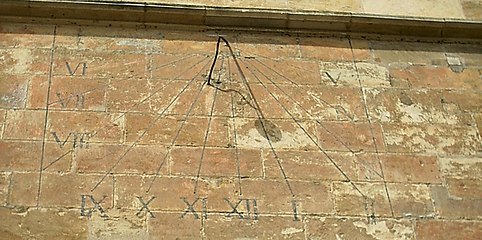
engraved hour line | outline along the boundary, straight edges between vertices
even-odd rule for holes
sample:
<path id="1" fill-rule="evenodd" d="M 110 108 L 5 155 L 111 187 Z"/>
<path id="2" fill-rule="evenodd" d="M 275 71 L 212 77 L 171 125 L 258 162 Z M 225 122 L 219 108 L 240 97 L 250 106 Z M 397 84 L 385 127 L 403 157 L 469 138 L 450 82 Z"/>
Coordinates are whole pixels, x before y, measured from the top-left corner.
<path id="1" fill-rule="evenodd" d="M 141 104 L 151 98 L 158 93 L 159 93 L 171 83 L 172 83 L 182 75 L 208 59 L 208 57 L 206 57 L 190 67 L 174 78 L 171 79 L 161 87 L 157 89 L 152 93 L 147 96 L 143 99 L 141 101 L 137 102 L 130 107 L 129 106 L 129 111 L 127 111 L 121 114 L 110 122 L 114 122 L 121 118 L 127 114 L 130 113 Z M 92 137 L 96 135 L 99 132 L 96 130 L 100 130 L 106 127 L 110 126 L 107 130 L 112 129 L 110 128 L 114 127 L 109 124 L 99 128 L 95 130 L 93 135 Z"/>
<path id="2" fill-rule="evenodd" d="M 169 104 L 165 107 L 163 111 L 157 115 L 155 119 L 152 120 L 143 132 L 136 140 L 136 141 L 132 143 L 126 151 L 120 156 L 116 162 L 102 178 L 94 187 L 91 191 L 95 190 L 103 181 L 107 176 L 120 162 L 126 155 L 143 137 L 154 125 L 167 111 L 174 102 L 176 102 L 180 95 L 187 89 L 189 85 L 195 81 L 195 79 L 204 68 L 207 64 L 205 64 L 205 65 L 198 74 L 192 78 L 184 88 L 176 95 L 174 99 L 171 100 Z"/>
<path id="3" fill-rule="evenodd" d="M 65 156 L 70 153 L 73 152 L 73 149 L 72 149 L 68 151 L 63 154 L 51 162 L 46 166 L 43 169 L 44 171 L 52 165 L 59 161 Z"/>
<path id="4" fill-rule="evenodd" d="M 261 55 L 248 52 L 245 52 L 247 56 L 243 57 L 246 59 L 255 59 L 260 58 L 266 60 L 272 61 L 274 62 L 278 62 L 277 60 Z M 297 66 L 290 63 L 283 63 L 283 65 L 287 65 L 294 69 L 306 71 L 315 73 L 318 71 L 313 71 L 312 69 L 308 69 Z M 253 56 L 255 57 L 252 57 Z"/>
<path id="5" fill-rule="evenodd" d="M 284 91 L 273 81 L 265 74 L 261 71 L 253 64 L 247 61 L 245 61 L 245 62 L 250 64 L 256 71 L 257 72 L 261 73 L 264 77 L 271 81 L 271 83 L 277 87 L 279 89 L 287 96 L 297 105 L 313 119 L 326 131 L 332 136 L 348 150 L 353 154 L 354 154 L 357 159 L 362 161 L 362 164 L 367 164 L 367 170 L 374 172 L 374 173 L 380 177 L 383 177 L 377 171 L 372 168 L 370 164 L 367 163 L 363 160 L 359 159 L 358 155 L 344 142 L 340 140 L 338 136 L 334 134 L 328 129 L 318 120 L 315 118 L 304 108 L 295 100 L 288 94 Z M 336 108 L 321 98 L 316 97 L 312 95 L 308 92 L 309 95 L 313 97 L 318 99 L 329 107 L 335 109 L 337 109 Z M 344 111 L 345 116 L 353 120 L 353 118 L 349 116 L 346 112 L 346 110 L 342 107 Z"/>
<path id="6" fill-rule="evenodd" d="M 357 65 L 355 61 L 355 55 L 350 37 L 348 40 L 350 47 L 352 55 L 353 64 L 356 71 L 359 88 L 361 95 L 363 99 L 365 112 L 366 117 L 369 124 L 370 130 L 372 136 L 372 140 L 375 147 L 376 155 L 381 171 L 382 178 L 384 183 L 384 186 L 389 203 L 390 208 L 392 216 L 394 216 L 394 212 L 392 203 L 390 195 L 388 189 L 381 162 L 379 158 L 379 154 L 378 147 L 375 140 L 374 134 L 370 117 L 368 112 L 366 99 L 364 94 L 360 77 Z"/>
<path id="7" fill-rule="evenodd" d="M 51 162 L 45 167 L 42 169 L 45 170 L 51 166 L 52 165 L 59 161 L 65 156 L 70 153 L 74 151 L 74 149 L 71 149 L 60 156 Z M 56 135 L 53 136 L 56 138 L 56 142 L 62 147 L 67 141 L 67 139 L 62 142 L 61 139 L 60 141 Z M 103 157 L 106 157 L 114 154 L 113 151 L 109 151 L 109 154 L 104 155 Z M 73 139 L 74 145 L 76 140 L 74 140 Z M 56 132 L 52 132 L 53 135 Z M 75 148 L 75 147 L 76 146 L 72 147 Z M 69 135 L 70 136 L 71 132 Z"/>
<path id="8" fill-rule="evenodd" d="M 239 195 L 242 196 L 241 176 L 240 169 L 239 151 L 237 141 L 237 132 L 235 118 L 235 105 L 234 96 L 235 94 L 231 92 L 231 116 L 233 127 L 233 138 L 234 136 L 233 142 L 234 140 L 235 154 L 236 162 L 237 174 L 239 190 Z M 229 56 L 227 62 L 228 66 L 229 80 L 229 85 L 231 89 L 233 80 L 232 77 L 230 61 Z"/>
<path id="9" fill-rule="evenodd" d="M 47 138 L 47 127 L 49 111 L 49 107 L 48 103 L 50 100 L 50 94 L 52 82 L 53 69 L 53 65 L 55 49 L 57 26 L 54 26 L 53 33 L 53 39 L 51 47 L 50 57 L 50 61 L 48 79 L 48 90 L 46 98 L 46 104 L 44 124 L 43 133 L 42 143 L 41 156 L 39 170 L 39 176 L 37 192 L 36 199 L 36 206 L 39 206 L 41 188 L 43 169 L 44 160 L 45 156 L 45 150 Z"/>
<path id="10" fill-rule="evenodd" d="M 154 91 L 154 92 L 150 94 L 140 101 L 130 106 L 128 111 L 122 113 L 110 122 L 114 122 L 121 118 L 127 114 L 132 112 L 141 104 L 151 98 L 155 95 L 161 92 L 164 88 L 168 87 L 170 83 L 172 83 L 182 75 L 208 59 L 208 57 L 206 57 L 184 71 L 180 74 L 174 78 L 172 78 L 166 83 L 161 87 L 155 90 Z M 105 130 L 110 130 L 113 126 L 110 124 L 105 124 L 105 125 L 95 129 L 92 133 L 91 138 L 95 136 L 101 130 L 105 128 L 108 128 Z"/>
<path id="11" fill-rule="evenodd" d="M 278 103 L 284 110 L 300 128 L 317 147 L 331 162 L 337 169 L 354 188 L 360 194 L 366 199 L 368 198 L 356 185 L 341 168 L 326 152 L 316 141 L 293 115 L 292 113 L 288 111 L 284 105 L 280 102 L 278 98 L 275 97 L 273 93 L 270 92 L 263 82 L 259 80 L 259 79 L 250 68 L 248 68 L 253 74 L 254 76 L 258 81 L 265 89 Z M 268 80 L 272 81 L 271 79 Z"/>
<path id="12" fill-rule="evenodd" d="M 252 98 L 254 104 L 254 108 L 257 113 L 258 117 L 259 118 L 264 119 L 264 115 L 260 108 L 258 103 L 253 93 L 253 92 L 248 83 L 246 77 L 243 72 L 238 63 L 234 53 L 230 45 L 227 40 L 222 37 L 220 37 L 218 38 L 218 42 L 221 40 L 223 40 L 226 44 L 234 61 L 239 73 L 240 73 L 242 81 L 245 86 L 248 90 L 249 94 Z"/>
<path id="13" fill-rule="evenodd" d="M 175 136 L 172 140 L 163 159 L 160 163 L 152 180 L 150 183 L 146 193 L 149 193 L 156 179 L 159 177 L 161 169 L 170 154 L 170 153 L 176 141 L 179 136 L 182 129 L 190 115 L 201 95 L 201 93 L 205 86 L 207 82 L 203 80 L 203 82 L 197 93 L 197 94 L 186 114 L 184 118 L 181 121 L 180 127 L 178 129 Z M 202 68 L 200 72 L 197 73 L 195 77 L 192 78 L 195 79 L 204 69 L 204 67 Z"/>
<path id="14" fill-rule="evenodd" d="M 265 66 L 270 70 L 274 72 L 275 74 L 279 75 L 284 78 L 291 83 L 293 83 L 293 81 L 285 76 L 280 74 L 279 72 L 272 68 L 268 66 L 262 62 L 257 59 L 253 59 L 264 66 Z M 309 95 L 318 99 L 323 103 L 329 107 L 334 109 L 338 109 L 323 99 L 318 97 L 313 96 L 312 94 L 308 92 Z M 344 115 L 348 118 L 353 121 L 354 119 L 354 117 L 353 116 L 349 116 L 345 109 L 344 108 L 340 106 L 340 107 L 343 111 Z M 293 66 L 291 67 L 296 68 L 305 71 L 314 72 L 314 71 L 307 69 L 298 67 L 288 63 L 288 65 Z M 261 56 L 260 58 L 262 58 L 267 60 L 276 61 L 265 57 Z M 262 72 L 253 64 L 250 64 L 258 70 L 258 72 Z M 303 87 L 303 85 L 297 85 L 296 83 L 294 84 L 300 87 Z M 256 56 L 259 56 L 257 55 L 248 53 L 248 54 Z M 330 75 L 327 73 L 326 73 L 326 74 Z"/>
<path id="15" fill-rule="evenodd" d="M 195 81 L 195 79 L 204 68 L 207 64 L 206 64 L 195 77 L 192 78 L 188 83 L 175 97 L 163 111 L 157 115 L 155 119 L 153 119 L 142 133 L 128 148 L 117 160 L 111 168 L 105 173 L 101 179 L 90 191 L 94 191 L 104 180 L 113 170 L 127 154 L 144 136 L 155 124 L 166 112 L 174 102 L 176 102 L 179 97 L 187 88 L 191 83 Z"/>
<path id="16" fill-rule="evenodd" d="M 90 89 L 83 92 L 77 93 L 79 94 L 73 94 L 60 100 L 54 101 L 49 103 L 49 105 L 51 105 L 67 100 L 71 98 L 75 98 L 76 96 L 77 95 L 85 95 L 92 92 L 102 89 L 104 89 L 109 86 L 113 84 L 111 83 L 102 84 L 102 85 L 103 86 Z M 177 62 L 188 59 L 196 55 L 189 55 L 189 56 L 179 59 L 177 59 L 162 65 L 155 68 L 155 70 L 160 69 L 164 67 L 168 67 Z M 130 80 L 137 76 L 130 76 L 130 77 L 118 80 L 116 80 L 116 84 L 117 83 Z M 187 71 L 184 71 L 183 73 L 179 75 L 175 78 L 173 79 L 176 79 Z M 197 63 L 192 66 L 188 70 L 196 66 L 199 63 Z M 202 61 L 208 58 L 208 56 L 207 56 L 200 61 Z"/>
<path id="17" fill-rule="evenodd" d="M 183 74 L 195 67 L 208 59 L 207 55 L 206 57 L 201 60 L 190 67 L 174 78 L 171 79 L 161 87 L 157 89 L 152 93 L 148 96 L 141 100 L 141 101 L 134 104 L 129 108 L 129 111 L 123 113 L 119 115 L 119 116 L 112 120 L 112 123 L 116 121 L 127 114 L 131 112 L 138 106 L 168 86 Z M 114 127 L 109 124 L 100 127 L 94 130 L 92 135 L 90 135 L 90 138 L 94 137 L 99 131 L 100 130 L 105 128 L 108 127 L 107 130 L 112 129 L 110 128 Z M 164 65 L 162 66 L 167 66 L 177 61 L 177 60 Z M 56 162 L 62 158 L 60 157 L 53 161 Z M 104 156 L 112 155 L 114 153 L 110 153 L 110 154 Z M 48 166 L 49 168 L 53 163 Z M 185 59 L 189 58 L 190 57 L 186 57 Z M 121 81 L 125 81 L 123 80 L 118 80 Z M 65 144 L 66 140 L 65 142 L 62 144 Z M 53 136 L 56 137 L 56 135 Z M 58 142 L 61 140 L 57 141 Z"/>
<path id="18" fill-rule="evenodd" d="M 281 76 L 281 77 L 285 79 L 292 84 L 294 84 L 299 87 L 305 87 L 302 85 L 300 85 L 293 82 L 292 80 L 281 74 L 277 71 L 276 70 L 271 68 L 263 63 L 257 59 L 253 59 L 256 61 L 265 66 L 276 74 Z M 329 107 L 335 109 L 337 109 L 338 108 L 334 106 L 329 103 L 322 98 L 321 98 L 314 96 L 309 92 L 307 92 L 309 95 L 319 100 L 324 104 Z M 349 116 L 346 110 L 341 106 L 339 107 L 343 110 L 343 114 L 348 118 L 353 121 L 354 121 L 354 116 Z M 305 71 L 309 71 L 313 72 L 314 71 L 303 69 L 305 68 L 297 68 Z M 258 69 L 254 64 L 250 64 L 257 69 Z M 261 57 L 267 59 L 269 58 Z M 297 67 L 293 66 L 291 66 L 295 68 Z M 261 72 L 263 71 L 258 71 Z"/>
<path id="19" fill-rule="evenodd" d="M 336 141 L 343 145 L 348 151 L 354 155 L 356 159 L 360 162 L 365 169 L 375 174 L 381 178 L 383 178 L 381 174 L 377 171 L 368 163 L 363 159 L 358 156 L 350 147 L 335 134 L 328 129 L 322 122 L 317 119 L 292 97 L 287 93 L 266 75 L 255 66 L 249 62 L 245 61 L 245 62 L 250 64 L 256 71 L 257 72 L 261 74 L 267 79 L 277 88 L 293 102 L 302 110 L 321 127 L 330 134 L 330 136 L 334 137 Z M 251 71 L 253 74 L 255 73 Z"/>
<path id="20" fill-rule="evenodd" d="M 191 58 L 195 56 L 197 56 L 192 54 L 193 55 L 187 55 L 189 56 L 178 59 L 172 61 L 153 68 L 151 68 L 151 72 L 153 70 L 157 70 L 167 66 L 169 66 L 175 63 Z M 206 55 L 205 58 L 207 58 L 210 56 Z"/>
<path id="21" fill-rule="evenodd" d="M 257 59 L 253 59 L 258 62 L 259 62 L 259 63 L 275 73 L 276 74 L 280 76 L 291 83 L 292 84 L 296 86 L 298 86 L 298 84 L 282 74 L 280 74 L 280 73 L 269 66 L 268 66 L 262 62 Z"/>
<path id="22" fill-rule="evenodd" d="M 203 160 L 204 158 L 206 146 L 208 140 L 210 128 L 211 126 L 214 109 L 217 96 L 218 90 L 216 87 L 215 90 L 214 95 L 209 115 L 208 124 L 206 129 L 204 138 L 203 145 L 199 162 L 199 165 L 197 171 L 195 184 L 194 189 L 194 193 L 196 196 L 197 192 L 198 184 L 200 176 L 202 165 Z M 220 79 L 222 71 L 224 64 L 224 59 L 223 59 L 219 72 L 219 76 L 218 80 Z M 208 85 L 211 79 L 208 79 Z"/>
<path id="23" fill-rule="evenodd" d="M 336 110 L 340 108 L 344 111 L 342 111 L 343 115 L 344 115 L 352 121 L 354 121 L 354 116 L 350 116 L 345 109 L 341 106 L 336 107 L 329 103 L 325 100 L 322 98 L 314 96 L 313 95 L 311 92 L 307 91 L 306 93 L 312 97 L 317 99 L 322 103 L 330 108 L 332 108 Z M 252 63 L 250 63 L 253 67 L 257 69 L 258 72 L 263 72 Z M 288 82 L 293 83 L 290 79 L 282 75 L 281 75 L 282 77 L 288 81 Z M 273 69 L 269 68 L 269 69 L 279 75 L 280 75 L 278 72 Z M 303 88 L 306 86 L 300 85 L 295 85 L 298 87 Z M 256 61 L 261 63 L 260 61 L 255 59 Z"/>
<path id="24" fill-rule="evenodd" d="M 237 93 L 241 98 L 246 101 L 246 103 L 256 111 L 256 107 L 249 103 L 249 102 L 245 96 L 240 92 L 232 88 L 232 81 L 233 83 L 230 61 L 229 54 L 227 58 L 227 59 L 229 82 L 229 88 L 227 89 L 222 89 L 213 85 L 210 85 L 213 87 L 222 92 L 228 93 L 229 92 L 231 96 L 231 106 L 232 106 L 230 119 L 233 121 L 234 142 L 235 154 L 236 164 L 238 184 L 239 190 L 239 195 L 242 196 L 241 178 L 240 169 L 239 150 L 237 144 L 237 134 L 236 125 L 234 121 L 235 117 L 235 112 L 234 97 Z M 215 60 L 212 62 L 216 62 L 216 58 Z M 211 68 L 212 70 L 213 68 L 214 64 Z M 212 71 L 209 72 L 212 74 Z"/>
<path id="25" fill-rule="evenodd" d="M 205 57 L 198 62 L 191 66 L 175 77 L 170 79 L 164 86 L 157 90 L 153 93 L 142 100 L 131 106 L 130 108 L 136 107 L 142 103 L 147 100 L 155 94 L 157 93 L 164 88 L 170 83 L 177 79 L 185 73 L 195 67 L 202 62 L 208 59 L 208 56 Z M 109 84 L 104 84 L 102 85 L 104 86 L 91 89 L 84 92 L 78 94 L 84 94 L 92 92 L 101 89 L 105 88 L 113 84 L 111 83 L 107 83 Z M 189 58 L 190 57 L 185 57 L 187 58 L 183 58 L 180 60 L 176 60 L 166 64 L 162 65 L 162 67 L 169 66 L 176 62 Z M 126 79 L 117 80 L 116 84 L 117 83 L 124 81 L 131 80 L 132 78 L 131 77 Z M 49 105 L 60 102 L 61 101 L 54 101 L 56 102 L 51 102 Z M 123 116 L 117 117 L 114 121 L 118 119 Z M 75 97 L 75 95 L 68 97 L 70 98 Z M 68 98 L 64 98 L 65 101 Z M 157 68 L 160 69 L 161 67 Z"/>
<path id="26" fill-rule="evenodd" d="M 348 176 L 344 174 L 343 170 L 341 172 L 349 181 L 358 193 L 359 192 L 365 199 L 365 204 L 366 204 L 365 208 L 367 212 L 369 212 L 368 208 L 368 204 L 370 201 L 360 190 L 351 180 L 347 178 Z M 276 84 L 268 77 L 260 71 L 252 64 L 251 65 L 258 70 L 257 71 L 257 72 L 261 72 L 267 79 L 271 81 L 272 84 L 279 88 L 283 93 L 289 97 L 290 96 L 283 91 L 281 90 L 277 84 Z M 285 110 L 294 120 L 294 116 L 292 116 L 290 112 L 277 100 L 272 93 L 267 90 L 278 102 Z M 322 150 L 323 153 L 333 163 L 338 170 L 342 170 L 335 163 L 327 154 L 327 153 Z M 371 168 L 371 166 L 366 166 L 366 165 L 363 161 L 359 161 L 369 170 L 371 169 L 373 172 L 380 176 L 380 174 L 376 171 Z M 318 124 L 324 128 L 331 134 L 333 135 L 329 130 L 325 128 L 321 122 L 317 121 Z M 351 151 L 352 150 L 336 137 L 339 142 L 340 142 L 347 148 Z M 300 128 L 311 138 L 304 128 L 303 129 L 300 124 Z M 321 151 L 321 148 L 312 138 L 312 140 L 317 146 Z M 355 157 L 360 160 L 356 154 L 355 153 Z M 264 85 L 258 78 L 259 82 Z M 373 212 L 372 211 L 371 216 L 373 216 Z M 296 104 L 296 100 L 291 100 L 294 101 Z M 256 74 L 254 76 L 257 78 Z M 252 70 L 250 70 L 253 74 Z M 305 111 L 309 114 L 306 110 Z"/>
<path id="27" fill-rule="evenodd" d="M 268 141 L 270 148 L 274 155 L 277 162 L 279 168 L 287 186 L 290 193 L 293 198 L 295 195 L 293 191 L 287 176 L 279 158 L 273 146 L 270 135 L 268 134 L 264 121 L 263 121 L 265 118 L 253 93 L 248 83 L 245 75 L 240 66 L 235 54 L 234 53 L 230 45 L 227 40 L 220 36 L 218 40 L 223 40 L 226 44 L 230 52 L 234 62 L 245 85 L 252 97 L 254 102 L 257 109 L 256 113 L 260 122 L 262 129 Z"/>
<path id="28" fill-rule="evenodd" d="M 370 212 L 369 210 L 369 204 L 373 205 L 373 201 L 366 196 L 349 177 L 345 173 L 328 154 L 319 145 L 311 136 L 307 131 L 291 113 L 285 107 L 279 100 L 279 99 L 274 96 L 274 94 L 269 91 L 263 82 L 260 81 L 257 76 L 252 70 L 248 68 L 253 74 L 255 77 L 266 90 L 280 105 L 290 116 L 303 131 L 318 148 L 330 161 L 337 169 L 347 180 L 362 197 L 364 198 L 365 202 L 365 209 L 369 218 L 369 219 L 374 217 L 373 209 L 372 208 Z M 266 78 L 270 81 L 276 86 L 277 86 L 270 78 Z M 295 210 L 295 214 L 296 216 L 296 212 Z"/>
<path id="29" fill-rule="evenodd" d="M 167 150 L 166 154 L 165 154 L 163 159 L 159 165 L 153 178 L 153 179 L 150 184 L 146 193 L 149 193 L 156 179 L 160 175 L 160 171 L 165 162 L 170 154 L 171 150 L 180 134 L 181 131 L 185 123 L 190 115 L 200 96 L 203 89 L 206 84 L 204 81 L 194 100 L 184 118 L 181 123 L 179 128 L 176 133 L 176 134 Z M 199 75 L 200 71 L 199 73 L 195 76 Z"/>

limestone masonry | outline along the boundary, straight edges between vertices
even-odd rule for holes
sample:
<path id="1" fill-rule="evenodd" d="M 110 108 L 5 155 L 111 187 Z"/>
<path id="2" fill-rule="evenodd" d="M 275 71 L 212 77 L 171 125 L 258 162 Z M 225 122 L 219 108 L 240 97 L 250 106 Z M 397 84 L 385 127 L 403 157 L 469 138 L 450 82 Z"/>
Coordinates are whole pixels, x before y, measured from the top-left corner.
<path id="1" fill-rule="evenodd" d="M 287 33 L 271 31 L 250 31 L 231 28 L 192 28 L 168 25 L 91 22 L 64 22 L 10 17 L 0 19 L 0 239 L 349 239 L 479 239 L 482 233 L 482 46 L 479 39 L 406 38 L 398 35 L 352 35 L 336 33 Z M 444 1 L 444 7 L 430 13 L 434 17 L 447 16 L 463 19 L 481 19 L 479 10 L 467 6 L 480 6 L 480 1 Z M 371 1 L 327 1 L 327 5 L 349 11 L 359 9 L 369 12 L 394 11 L 395 1 L 384 1 L 384 8 Z M 288 8 L 295 1 L 262 1 L 258 6 L 280 4 Z M 402 7 L 399 14 L 418 15 L 417 9 L 406 9 Z M 299 1 L 305 10 L 317 5 L 312 1 Z M 422 10 L 434 1 L 417 1 Z M 238 1 L 224 1 L 228 5 Z"/>

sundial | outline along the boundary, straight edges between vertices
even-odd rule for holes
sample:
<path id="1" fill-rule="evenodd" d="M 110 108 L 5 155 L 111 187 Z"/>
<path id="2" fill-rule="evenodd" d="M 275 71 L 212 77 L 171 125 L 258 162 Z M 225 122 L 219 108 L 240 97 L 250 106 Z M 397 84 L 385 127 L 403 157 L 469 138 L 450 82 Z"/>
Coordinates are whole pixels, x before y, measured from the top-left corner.
<path id="1" fill-rule="evenodd" d="M 112 200 L 121 208 L 139 207 L 136 215 L 155 217 L 153 210 L 180 210 L 180 217 L 208 218 L 210 212 L 234 218 L 257 220 L 264 214 L 289 214 L 296 222 L 302 213 L 317 214 L 317 208 L 325 207 L 329 186 L 318 181 L 337 178 L 360 199 L 357 207 L 366 209 L 367 217 L 374 221 L 376 204 L 348 173 L 353 168 L 348 164 L 354 164 L 372 178 L 382 178 L 379 166 L 362 154 L 364 149 L 350 147 L 360 141 L 354 136 L 340 136 L 339 127 L 323 123 L 324 116 L 341 119 L 348 125 L 356 120 L 354 114 L 342 105 L 328 102 L 317 89 L 323 86 L 321 80 L 310 78 L 316 70 L 300 61 L 282 63 L 276 59 L 248 52 L 232 46 L 227 37 L 211 35 L 212 52 L 207 54 L 187 53 L 179 55 L 152 55 L 149 63 L 133 56 L 120 56 L 118 60 L 114 50 L 107 64 L 102 60 L 108 53 L 101 55 L 86 52 L 72 58 L 71 51 L 53 50 L 54 60 L 48 86 L 47 122 L 40 174 L 41 178 L 48 178 L 48 173 L 68 161 L 70 156 L 76 159 L 76 173 L 86 177 L 85 181 L 73 183 L 65 182 L 59 176 L 59 184 L 68 184 L 67 188 L 82 189 L 76 196 L 82 217 L 97 214 L 107 217 Z M 373 150 L 377 148 L 375 138 L 371 131 L 362 142 Z M 341 77 L 325 72 L 325 78 L 331 86 Z M 116 184 L 117 199 L 112 199 L 111 193 L 105 190 Z M 52 190 L 41 184 L 38 203 L 42 204 L 42 192 Z M 150 76 L 141 75 L 146 66 Z M 136 176 L 123 183 L 123 177 Z M 343 151 L 342 156 L 333 150 Z M 308 182 L 298 182 L 294 179 L 301 179 Z M 57 154 L 46 154 L 55 150 Z"/>
<path id="2" fill-rule="evenodd" d="M 404 146 L 397 137 L 389 142 L 383 137 L 379 120 L 390 116 L 374 107 L 374 98 L 392 84 L 384 67 L 365 61 L 356 61 L 358 49 L 350 48 L 343 52 L 350 60 L 337 61 L 315 60 L 307 56 L 322 53 L 299 53 L 298 37 L 246 33 L 196 32 L 150 29 L 127 30 L 97 27 L 52 26 L 52 31 L 33 47 L 23 51 L 36 57 L 25 61 L 29 74 L 29 91 L 24 108 L 8 108 L 3 138 L 12 142 L 7 151 L 13 152 L 19 142 L 32 144 L 21 147 L 23 155 L 34 154 L 39 161 L 20 160 L 21 164 L 10 166 L 22 172 L 12 177 L 12 187 L 7 206 L 52 209 L 70 212 L 96 226 L 116 219 L 129 218 L 144 223 L 156 223 L 158 231 L 179 227 L 202 232 L 207 236 L 221 225 L 232 230 L 232 236 L 243 236 L 245 229 L 279 229 L 283 236 L 304 236 L 306 219 L 322 219 L 335 216 L 341 219 L 358 219 L 356 224 L 366 229 L 384 225 L 387 218 L 408 218 L 415 214 L 426 216 L 432 214 L 430 196 L 419 195 L 408 205 L 401 204 L 399 199 L 413 199 L 400 193 L 421 191 L 429 188 L 420 184 L 412 189 L 396 182 L 424 183 L 424 176 L 411 175 L 410 169 L 416 169 L 431 181 L 441 182 L 435 173 L 436 159 L 429 156 L 416 157 L 387 154 L 387 146 L 396 149 Z M 415 107 L 413 95 L 402 95 L 398 104 L 404 108 Z M 396 234 L 404 235 L 405 222 L 395 222 Z M 395 169 L 398 160 L 411 163 L 403 169 Z M 351 39 L 329 39 L 352 44 Z M 15 68 L 26 67 L 20 61 Z M 387 178 L 383 170 L 393 173 Z M 19 41 L 21 47 L 30 41 Z"/>

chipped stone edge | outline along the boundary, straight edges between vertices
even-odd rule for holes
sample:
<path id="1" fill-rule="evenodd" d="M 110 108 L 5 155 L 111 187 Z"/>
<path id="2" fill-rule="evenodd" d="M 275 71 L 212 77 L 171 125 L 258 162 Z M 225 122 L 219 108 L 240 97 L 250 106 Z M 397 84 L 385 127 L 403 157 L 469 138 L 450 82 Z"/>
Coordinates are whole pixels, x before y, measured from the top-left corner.
<path id="1" fill-rule="evenodd" d="M 172 24 L 186 26 L 214 28 L 230 28 L 248 30 L 271 30 L 287 32 L 304 32 L 308 33 L 327 32 L 333 32 L 359 34 L 377 34 L 401 36 L 426 37 L 460 39 L 482 39 L 482 21 L 412 17 L 401 17 L 341 12 L 328 12 L 300 11 L 276 9 L 220 7 L 196 5 L 168 4 L 162 4 L 119 1 L 67 0 L 2 0 L 0 4 L 0 16 L 9 17 L 36 18 L 46 19 L 67 20 L 119 21 L 126 22 L 152 24 Z"/>

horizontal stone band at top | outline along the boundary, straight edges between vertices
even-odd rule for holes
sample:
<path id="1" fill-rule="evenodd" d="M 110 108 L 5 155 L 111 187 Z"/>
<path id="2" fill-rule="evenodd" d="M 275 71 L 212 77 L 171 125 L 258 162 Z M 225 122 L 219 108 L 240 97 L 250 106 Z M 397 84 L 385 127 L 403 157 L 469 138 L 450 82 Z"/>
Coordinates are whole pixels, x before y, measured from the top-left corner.
<path id="1" fill-rule="evenodd" d="M 0 16 L 77 20 L 116 21 L 139 23 L 152 23 L 185 25 L 214 28 L 230 28 L 262 30 L 272 30 L 290 32 L 334 32 L 364 34 L 381 34 L 403 36 L 447 38 L 482 39 L 482 21 L 474 21 L 458 19 L 448 19 L 390 16 L 363 14 L 343 12 L 325 12 L 301 11 L 274 9 L 240 8 L 175 4 L 160 4 L 119 1 L 86 1 L 62 0 L 56 1 L 30 0 L 5 0 L 0 2 Z"/>

